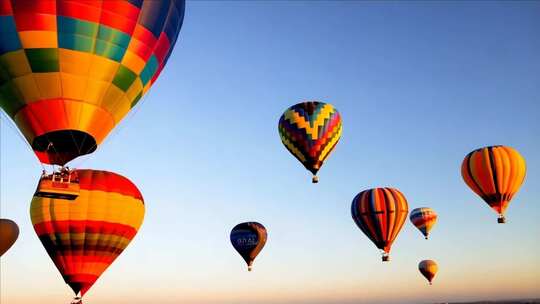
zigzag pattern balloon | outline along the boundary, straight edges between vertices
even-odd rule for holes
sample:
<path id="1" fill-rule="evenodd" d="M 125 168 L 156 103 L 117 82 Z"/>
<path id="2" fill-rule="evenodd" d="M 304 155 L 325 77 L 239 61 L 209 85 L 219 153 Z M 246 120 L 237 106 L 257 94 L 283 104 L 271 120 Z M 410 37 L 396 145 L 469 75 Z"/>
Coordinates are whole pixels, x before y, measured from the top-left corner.
<path id="1" fill-rule="evenodd" d="M 342 123 L 340 113 L 330 104 L 314 101 L 297 104 L 287 109 L 280 118 L 278 128 L 281 139 L 286 148 L 314 175 L 313 180 L 314 183 L 318 181 L 316 175 L 325 160 L 335 147 L 340 138 L 342 130 Z"/>

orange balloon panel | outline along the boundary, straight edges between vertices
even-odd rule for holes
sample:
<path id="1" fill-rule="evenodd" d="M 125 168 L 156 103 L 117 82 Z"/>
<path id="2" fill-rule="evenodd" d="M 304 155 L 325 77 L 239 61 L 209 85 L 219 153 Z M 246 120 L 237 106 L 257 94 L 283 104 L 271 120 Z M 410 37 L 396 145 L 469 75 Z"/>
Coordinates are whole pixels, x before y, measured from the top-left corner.
<path id="1" fill-rule="evenodd" d="M 80 291 L 83 296 L 106 269 L 124 250 L 136 234 L 143 221 L 145 209 L 142 195 L 134 184 L 126 178 L 111 172 L 91 170 L 78 170 L 73 173 L 78 175 L 80 186 L 80 195 L 74 200 L 48 198 L 33 196 L 30 212 L 33 225 L 39 238 L 67 284 L 71 287 L 76 294 Z"/>
<path id="2" fill-rule="evenodd" d="M 462 164 L 461 170 L 462 176 L 466 184 L 477 194 L 494 210 L 500 215 L 499 222 L 504 222 L 504 213 L 508 206 L 510 201 L 514 195 L 519 189 L 525 178 L 526 172 L 526 164 L 524 159 L 515 149 L 505 146 L 490 146 L 474 150 L 466 156 Z"/>

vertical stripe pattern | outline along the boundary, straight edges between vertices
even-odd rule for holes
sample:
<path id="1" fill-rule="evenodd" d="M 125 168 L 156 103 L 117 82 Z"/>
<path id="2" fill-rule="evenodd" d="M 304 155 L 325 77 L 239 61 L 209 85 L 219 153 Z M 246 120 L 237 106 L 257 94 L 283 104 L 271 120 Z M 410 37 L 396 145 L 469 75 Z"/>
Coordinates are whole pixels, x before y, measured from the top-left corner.
<path id="1" fill-rule="evenodd" d="M 342 128 L 341 117 L 339 113 L 331 104 L 315 101 L 310 101 L 297 104 L 287 109 L 280 118 L 278 126 L 280 137 L 285 147 L 311 172 L 315 175 L 321 167 L 340 139 Z"/>
<path id="2" fill-rule="evenodd" d="M 243 258 L 248 266 L 248 270 L 251 271 L 253 261 L 257 256 L 265 245 L 267 238 L 267 232 L 265 227 L 261 224 L 257 222 L 246 222 L 236 225 L 232 230 L 230 236 L 230 240 L 234 248 Z"/>
<path id="3" fill-rule="evenodd" d="M 100 276 L 122 252 L 133 239 L 142 223 L 145 211 L 143 198 L 136 186 L 126 178 L 111 172 L 91 170 L 78 170 L 73 173 L 78 176 L 80 184 L 80 194 L 74 201 L 33 196 L 30 211 L 33 227 L 40 240 L 67 284 L 77 293 L 85 294 Z"/>
<path id="4" fill-rule="evenodd" d="M 507 208 L 510 201 L 517 192 L 525 179 L 526 173 L 526 166 L 525 159 L 521 156 L 517 150 L 507 146 L 488 146 L 470 152 L 465 158 L 462 164 L 461 169 L 462 176 L 466 184 L 503 218 L 504 213 Z"/>
<path id="5" fill-rule="evenodd" d="M 385 254 L 389 254 L 392 244 L 403 226 L 408 214 L 408 204 L 406 198 L 399 190 L 392 188 L 375 188 L 360 192 L 352 201 L 351 210 L 353 220 L 362 231 L 379 249 L 383 250 Z"/>

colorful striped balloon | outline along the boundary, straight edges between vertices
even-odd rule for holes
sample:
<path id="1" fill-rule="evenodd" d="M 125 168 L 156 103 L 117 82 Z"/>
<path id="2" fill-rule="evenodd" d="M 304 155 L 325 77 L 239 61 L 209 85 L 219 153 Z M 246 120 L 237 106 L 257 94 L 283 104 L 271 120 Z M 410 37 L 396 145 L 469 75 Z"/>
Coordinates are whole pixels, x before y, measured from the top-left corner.
<path id="1" fill-rule="evenodd" d="M 417 208 L 412 210 L 409 217 L 412 224 L 418 228 L 425 237 L 425 239 L 428 239 L 429 233 L 430 231 L 437 221 L 437 216 L 436 212 L 432 209 L 427 207 Z"/>
<path id="2" fill-rule="evenodd" d="M 504 213 L 508 206 L 511 199 L 517 192 L 525 179 L 526 171 L 526 164 L 524 158 L 513 148 L 506 146 L 488 146 L 470 152 L 465 158 L 462 164 L 461 170 L 462 176 L 466 184 L 477 194 L 494 210 L 499 214 L 498 223 L 505 223 Z"/>
<path id="3" fill-rule="evenodd" d="M 278 128 L 281 139 L 286 148 L 313 174 L 313 181 L 315 184 L 318 180 L 316 174 L 337 144 L 340 138 L 342 130 L 342 123 L 340 114 L 331 104 L 315 101 L 310 101 L 297 104 L 287 109 L 280 118 Z"/>
<path id="4" fill-rule="evenodd" d="M 257 222 L 246 222 L 236 225 L 232 230 L 230 236 L 230 240 L 234 248 L 243 258 L 248 266 L 248 271 L 252 271 L 252 265 L 255 259 L 265 245 L 267 238 L 267 232 L 265 227 L 261 224 Z"/>
<path id="5" fill-rule="evenodd" d="M 87 170 L 77 170 L 72 174 L 77 174 L 80 182 L 80 195 L 74 200 L 57 199 L 34 196 L 32 200 L 30 212 L 33 225 L 37 235 L 67 284 L 71 287 L 76 294 L 84 295 L 102 274 L 129 244 L 136 234 L 143 221 L 145 210 L 143 198 L 136 186 L 126 178 L 115 173 L 105 171 Z"/>
<path id="6" fill-rule="evenodd" d="M 392 188 L 376 188 L 360 192 L 352 201 L 351 210 L 353 220 L 362 231 L 383 253 L 382 260 L 388 261 L 392 244 L 403 226 L 408 214 L 408 204 L 406 198 L 399 190 Z"/>
<path id="7" fill-rule="evenodd" d="M 184 0 L 140 0 L 118 1 L 86 0 L 0 0 L 0 106 L 14 121 L 42 163 L 63 165 L 76 157 L 93 152 L 111 131 L 137 103 L 153 84 L 164 67 L 176 42 L 183 21 L 185 5 Z"/>
<path id="8" fill-rule="evenodd" d="M 430 285 L 432 285 L 432 281 L 438 270 L 438 266 L 436 262 L 432 260 L 424 260 L 420 262 L 418 266 L 419 270 L 422 274 L 428 281 Z"/>

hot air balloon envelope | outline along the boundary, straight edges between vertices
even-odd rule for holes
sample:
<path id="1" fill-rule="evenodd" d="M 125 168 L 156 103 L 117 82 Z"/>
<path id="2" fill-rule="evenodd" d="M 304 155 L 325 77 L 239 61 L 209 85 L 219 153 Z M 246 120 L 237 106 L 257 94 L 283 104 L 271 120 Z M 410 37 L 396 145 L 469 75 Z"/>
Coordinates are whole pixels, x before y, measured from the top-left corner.
<path id="1" fill-rule="evenodd" d="M 438 270 L 438 266 L 436 262 L 432 260 L 424 260 L 420 262 L 418 266 L 419 270 L 422 274 L 428 281 L 430 285 L 432 285 L 432 281 Z"/>
<path id="2" fill-rule="evenodd" d="M 437 220 L 437 215 L 433 209 L 426 207 L 422 207 L 420 208 L 416 208 L 411 211 L 410 216 L 410 220 L 414 226 L 418 228 L 425 237 L 428 240 L 429 233 L 432 228 L 435 224 Z"/>
<path id="3" fill-rule="evenodd" d="M 392 188 L 376 188 L 360 192 L 352 201 L 351 210 L 353 220 L 362 231 L 383 253 L 382 260 L 389 261 L 389 254 L 393 243 L 404 224 L 408 213 L 408 204 L 406 198 L 399 190 Z"/>
<path id="4" fill-rule="evenodd" d="M 278 128 L 283 145 L 313 174 L 313 183 L 318 182 L 317 173 L 340 139 L 342 128 L 341 117 L 339 113 L 331 104 L 315 101 L 310 101 L 297 104 L 287 109 L 280 118 Z"/>
<path id="5" fill-rule="evenodd" d="M 247 222 L 236 225 L 231 231 L 230 238 L 232 244 L 235 249 L 242 257 L 248 265 L 248 270 L 251 271 L 253 261 L 265 245 L 267 238 L 267 233 L 265 228 L 262 224 L 255 222 Z"/>
<path id="6" fill-rule="evenodd" d="M 14 122 L 42 163 L 63 165 L 79 156 L 92 153 L 111 131 L 137 103 L 153 84 L 164 67 L 176 42 L 183 21 L 185 4 L 184 0 L 165 0 L 109 1 L 93 0 L 83 1 L 61 0 L 2 0 L 0 6 L 0 106 Z"/>
<path id="7" fill-rule="evenodd" d="M 477 194 L 495 211 L 499 214 L 498 223 L 505 223 L 504 213 L 508 206 L 512 198 L 519 189 L 525 178 L 526 172 L 526 164 L 524 158 L 513 148 L 506 146 L 488 146 L 470 152 L 465 158 L 462 164 L 461 170 L 462 176 L 466 184 Z"/>

